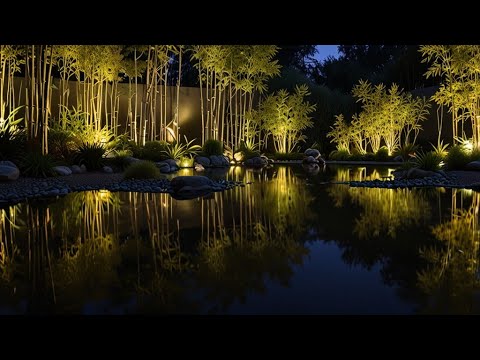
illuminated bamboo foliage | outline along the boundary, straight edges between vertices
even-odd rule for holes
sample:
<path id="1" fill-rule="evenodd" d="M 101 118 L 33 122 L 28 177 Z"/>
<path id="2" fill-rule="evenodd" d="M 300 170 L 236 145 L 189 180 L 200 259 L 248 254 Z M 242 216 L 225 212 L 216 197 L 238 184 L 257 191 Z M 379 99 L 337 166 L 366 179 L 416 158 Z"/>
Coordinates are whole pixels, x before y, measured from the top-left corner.
<path id="1" fill-rule="evenodd" d="M 295 86 L 295 93 L 289 94 L 287 90 L 282 89 L 275 94 L 269 96 L 261 103 L 258 111 L 253 110 L 253 117 L 265 132 L 267 136 L 272 135 L 275 151 L 283 153 L 289 153 L 293 151 L 300 141 L 305 141 L 306 137 L 301 131 L 313 126 L 313 120 L 309 115 L 316 109 L 316 105 L 311 104 L 304 99 L 310 94 L 307 85 Z"/>
<path id="2" fill-rule="evenodd" d="M 26 107 L 25 114 L 25 121 L 27 133 L 27 139 L 40 145 L 43 154 L 48 153 L 48 130 L 51 113 L 52 85 L 53 49 L 54 45 L 32 45 L 25 47 L 25 53 L 26 64 L 25 68 L 26 98 L 25 103 Z"/>
<path id="3" fill-rule="evenodd" d="M 15 94 L 15 74 L 19 73 L 21 69 L 20 66 L 25 63 L 24 56 L 24 48 L 20 46 L 8 45 L 0 45 L 0 119 L 6 119 L 10 113 L 20 104 L 20 94 Z"/>
<path id="4" fill-rule="evenodd" d="M 472 137 L 472 142 L 475 148 L 480 148 L 480 46 L 476 45 L 425 45 L 420 48 L 423 58 L 423 62 L 431 64 L 428 70 L 425 74 L 427 78 L 436 76 L 441 78 L 442 82 L 438 90 L 431 98 L 438 104 L 447 106 L 452 116 L 452 126 L 453 144 L 456 144 L 467 138 L 466 130 L 471 131 Z"/>
<path id="5" fill-rule="evenodd" d="M 394 83 L 388 90 L 383 83 L 374 86 L 367 81 L 360 80 L 352 91 L 353 96 L 362 104 L 362 113 L 353 115 L 351 123 L 347 124 L 342 115 L 336 116 L 336 121 L 327 136 L 332 138 L 331 142 L 337 143 L 337 150 L 350 150 L 351 143 L 360 154 L 367 153 L 368 145 L 375 154 L 380 148 L 383 143 L 387 148 L 390 155 L 404 144 L 415 144 L 419 133 L 422 129 L 421 122 L 426 119 L 430 105 L 425 98 L 414 98 L 411 93 L 406 93 Z"/>
<path id="6" fill-rule="evenodd" d="M 277 46 L 259 45 L 240 46 L 224 45 L 204 45 L 192 47 L 192 58 L 196 63 L 199 73 L 201 95 L 202 127 L 202 143 L 209 139 L 214 139 L 222 141 L 231 147 L 238 147 L 241 141 L 247 141 L 246 136 L 247 121 L 246 114 L 253 109 L 256 93 L 263 94 L 266 90 L 266 81 L 279 73 L 279 66 L 273 58 L 277 52 Z"/>

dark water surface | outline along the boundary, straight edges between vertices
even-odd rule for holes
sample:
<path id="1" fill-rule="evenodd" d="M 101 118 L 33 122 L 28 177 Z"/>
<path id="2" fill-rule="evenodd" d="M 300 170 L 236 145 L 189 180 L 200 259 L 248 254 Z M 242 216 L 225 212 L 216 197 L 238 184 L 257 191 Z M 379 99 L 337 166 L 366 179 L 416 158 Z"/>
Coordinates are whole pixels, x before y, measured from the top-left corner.
<path id="1" fill-rule="evenodd" d="M 299 165 L 273 167 L 256 173 L 239 167 L 208 176 L 254 183 L 205 198 L 192 200 L 174 200 L 167 194 L 115 193 L 104 191 L 76 193 L 48 202 L 31 202 L 0 209 L 0 314 L 317 314 L 459 314 L 480 312 L 478 211 L 480 204 L 480 194 L 469 190 L 445 189 L 390 189 L 350 188 L 346 185 L 325 185 L 328 180 L 341 181 L 384 178 L 393 170 L 386 168 L 343 167 L 329 166 L 318 174 L 307 174 Z"/>

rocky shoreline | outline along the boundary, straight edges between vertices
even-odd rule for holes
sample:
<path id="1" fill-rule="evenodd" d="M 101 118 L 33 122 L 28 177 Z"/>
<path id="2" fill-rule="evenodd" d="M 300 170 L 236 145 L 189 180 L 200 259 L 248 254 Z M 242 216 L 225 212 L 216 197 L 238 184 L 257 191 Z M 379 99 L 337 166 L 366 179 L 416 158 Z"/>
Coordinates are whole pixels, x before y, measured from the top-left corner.
<path id="1" fill-rule="evenodd" d="M 139 180 L 131 179 L 125 180 L 117 174 L 92 174 L 92 176 L 72 175 L 68 177 L 68 182 L 65 177 L 59 178 L 20 178 L 14 182 L 8 183 L 0 183 L 0 205 L 12 205 L 32 199 L 42 199 L 63 196 L 73 192 L 100 190 L 106 190 L 114 192 L 137 192 L 160 193 L 169 193 L 174 197 L 180 199 L 188 199 L 206 195 L 212 192 L 228 190 L 236 186 L 245 186 L 245 183 L 226 180 L 212 180 L 203 176 L 190 176 L 192 183 L 188 188 L 172 188 L 172 180 L 164 179 L 145 179 Z M 195 179 L 198 183 L 198 188 L 195 187 Z M 79 181 L 75 181 L 77 177 Z"/>

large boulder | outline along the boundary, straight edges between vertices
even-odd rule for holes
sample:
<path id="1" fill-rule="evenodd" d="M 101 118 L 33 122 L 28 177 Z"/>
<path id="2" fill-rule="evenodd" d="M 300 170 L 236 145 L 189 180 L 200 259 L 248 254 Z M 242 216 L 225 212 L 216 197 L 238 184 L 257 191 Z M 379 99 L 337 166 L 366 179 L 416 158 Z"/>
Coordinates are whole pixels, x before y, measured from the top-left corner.
<path id="1" fill-rule="evenodd" d="M 72 170 L 69 167 L 65 166 L 56 166 L 52 168 L 56 173 L 57 175 L 62 176 L 68 176 L 72 174 Z"/>
<path id="2" fill-rule="evenodd" d="M 467 164 L 466 167 L 467 170 L 472 170 L 479 171 L 480 169 L 480 161 L 476 160 L 478 161 L 473 161 Z"/>
<path id="3" fill-rule="evenodd" d="M 303 159 L 303 163 L 308 164 L 318 164 L 319 161 L 317 160 L 312 156 L 307 156 L 307 157 Z"/>
<path id="4" fill-rule="evenodd" d="M 87 169 L 85 165 L 83 163 L 80 167 L 81 173 L 86 173 L 87 171 Z"/>
<path id="5" fill-rule="evenodd" d="M 163 161 L 168 164 L 171 167 L 176 167 L 178 170 L 178 164 L 176 160 L 172 159 L 167 159 Z"/>
<path id="6" fill-rule="evenodd" d="M 129 165 L 133 163 L 141 161 L 140 159 L 130 156 L 126 156 L 128 157 L 125 157 L 125 162 Z"/>
<path id="7" fill-rule="evenodd" d="M 214 167 L 225 167 L 230 165 L 229 162 L 228 158 L 222 155 L 216 156 L 218 155 L 213 155 L 209 157 L 210 161 L 210 165 Z"/>
<path id="8" fill-rule="evenodd" d="M 6 160 L 4 161 L 0 161 L 0 166 L 9 166 L 14 168 L 18 168 L 13 162 Z"/>
<path id="9" fill-rule="evenodd" d="M 8 165 L 0 165 L 0 181 L 6 181 L 17 180 L 19 177 L 20 173 L 19 168 Z"/>
<path id="10" fill-rule="evenodd" d="M 315 160 L 316 159 L 320 158 L 321 154 L 317 149 L 312 149 L 308 148 L 304 153 L 306 157 L 312 156 Z"/>
<path id="11" fill-rule="evenodd" d="M 441 175 L 433 171 L 421 170 L 423 169 L 416 168 L 412 168 L 407 171 L 406 176 L 407 179 L 416 179 L 434 176 L 441 176 Z"/>
<path id="12" fill-rule="evenodd" d="M 207 157 L 198 156 L 195 158 L 195 162 L 203 166 L 203 167 L 207 167 L 210 166 L 211 162 L 209 158 Z"/>
<path id="13" fill-rule="evenodd" d="M 104 173 L 111 174 L 113 173 L 113 169 L 112 168 L 108 166 L 104 166 L 102 169 Z"/>
<path id="14" fill-rule="evenodd" d="M 172 189 L 172 196 L 178 199 L 190 199 L 206 195 L 214 191 L 222 190 L 222 187 L 211 180 L 207 177 L 203 176 L 177 176 L 171 180 L 170 185 Z"/>
<path id="15" fill-rule="evenodd" d="M 79 174 L 83 172 L 81 168 L 79 167 L 81 166 L 76 165 L 72 165 L 70 168 L 70 169 L 72 172 L 72 174 Z"/>
<path id="16" fill-rule="evenodd" d="M 245 166 L 254 167 L 262 167 L 268 165 L 268 159 L 260 157 L 254 157 L 249 159 L 248 159 L 244 162 Z"/>
<path id="17" fill-rule="evenodd" d="M 172 172 L 171 169 L 170 165 L 166 162 L 164 161 L 160 161 L 162 162 L 157 162 L 156 165 L 159 169 L 161 173 L 168 173 Z"/>

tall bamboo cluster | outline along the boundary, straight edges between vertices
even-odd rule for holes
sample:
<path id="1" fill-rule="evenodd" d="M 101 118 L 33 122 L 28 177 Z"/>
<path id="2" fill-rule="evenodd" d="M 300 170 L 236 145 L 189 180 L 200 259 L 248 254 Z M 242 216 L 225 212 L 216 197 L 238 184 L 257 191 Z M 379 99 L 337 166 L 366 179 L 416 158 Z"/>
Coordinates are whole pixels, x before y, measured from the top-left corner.
<path id="1" fill-rule="evenodd" d="M 263 94 L 266 90 L 266 81 L 270 78 L 279 74 L 280 67 L 274 57 L 278 50 L 276 46 L 264 45 L 235 46 L 229 45 L 204 45 L 192 47 L 192 57 L 198 67 L 201 95 L 202 119 L 202 143 L 209 139 L 214 139 L 222 141 L 232 147 L 238 146 L 241 140 L 246 142 L 249 128 L 247 115 L 253 108 L 256 94 Z"/>
<path id="2" fill-rule="evenodd" d="M 473 144 L 475 148 L 480 148 L 480 46 L 476 45 L 430 45 L 419 48 L 424 58 L 422 62 L 427 62 L 431 65 L 426 73 L 426 78 L 436 76 L 441 77 L 442 81 L 438 91 L 431 97 L 437 104 L 447 106 L 452 116 L 452 124 L 453 144 L 460 143 L 467 139 L 467 131 L 471 131 Z"/>
<path id="3" fill-rule="evenodd" d="M 19 102 L 20 102 L 18 98 L 19 94 L 15 94 L 14 88 L 15 74 L 18 74 L 21 70 L 20 65 L 24 62 L 22 54 L 23 54 L 23 48 L 19 46 L 7 45 L 0 45 L 0 119 L 6 119 L 9 113 L 14 110 Z"/>

